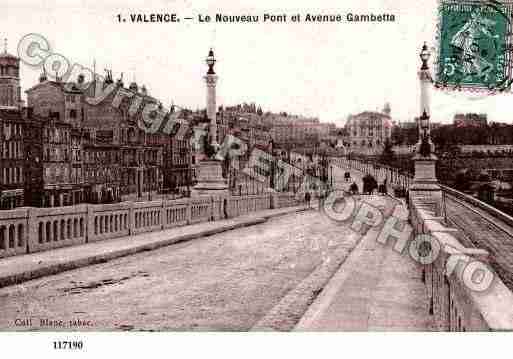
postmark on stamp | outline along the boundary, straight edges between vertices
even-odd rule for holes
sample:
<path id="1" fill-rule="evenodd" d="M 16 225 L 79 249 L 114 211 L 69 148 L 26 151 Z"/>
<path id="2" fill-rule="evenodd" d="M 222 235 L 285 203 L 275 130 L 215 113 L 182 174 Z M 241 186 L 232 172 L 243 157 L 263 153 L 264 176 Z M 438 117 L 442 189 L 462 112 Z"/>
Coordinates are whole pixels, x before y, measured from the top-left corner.
<path id="1" fill-rule="evenodd" d="M 487 91 L 491 93 L 504 92 L 509 92 L 513 83 L 512 70 L 512 60 L 513 48 L 511 43 L 512 33 L 512 17 L 513 1 L 483 0 L 440 0 L 438 12 L 439 21 L 437 70 L 435 76 L 435 86 L 442 89 L 481 91 Z"/>

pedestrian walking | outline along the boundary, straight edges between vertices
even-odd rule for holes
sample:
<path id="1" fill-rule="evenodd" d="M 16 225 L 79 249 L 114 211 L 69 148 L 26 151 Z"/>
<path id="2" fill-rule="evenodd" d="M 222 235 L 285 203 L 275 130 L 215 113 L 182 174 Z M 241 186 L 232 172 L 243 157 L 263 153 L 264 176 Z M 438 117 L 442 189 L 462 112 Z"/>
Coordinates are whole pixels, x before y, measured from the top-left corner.
<path id="1" fill-rule="evenodd" d="M 309 191 L 308 190 L 305 194 L 305 203 L 307 206 L 307 208 L 310 208 L 311 195 Z"/>

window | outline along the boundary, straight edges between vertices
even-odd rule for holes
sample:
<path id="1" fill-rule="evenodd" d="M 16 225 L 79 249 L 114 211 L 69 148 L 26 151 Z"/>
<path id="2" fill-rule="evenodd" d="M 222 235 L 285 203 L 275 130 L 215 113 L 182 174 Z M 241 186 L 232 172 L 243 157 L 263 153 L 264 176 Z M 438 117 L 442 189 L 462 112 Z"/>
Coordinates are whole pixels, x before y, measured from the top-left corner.
<path id="1" fill-rule="evenodd" d="M 76 111 L 75 109 L 71 109 L 69 112 L 69 117 L 75 119 L 77 115 Z"/>

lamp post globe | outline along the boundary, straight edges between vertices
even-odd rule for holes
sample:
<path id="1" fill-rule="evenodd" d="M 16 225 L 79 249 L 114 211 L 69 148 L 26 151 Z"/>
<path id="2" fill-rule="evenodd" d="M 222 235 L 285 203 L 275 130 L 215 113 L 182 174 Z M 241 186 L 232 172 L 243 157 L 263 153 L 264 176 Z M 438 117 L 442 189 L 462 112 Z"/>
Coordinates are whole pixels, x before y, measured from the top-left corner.
<path id="1" fill-rule="evenodd" d="M 428 69 L 428 62 L 430 58 L 431 55 L 428 49 L 427 43 L 425 41 L 419 55 L 420 58 L 422 62 L 422 66 L 421 69 L 424 70 Z"/>
<path id="2" fill-rule="evenodd" d="M 216 60 L 212 49 L 210 49 L 208 55 L 206 59 L 206 64 L 208 65 L 209 69 L 207 73 L 210 74 L 215 74 L 214 70 L 214 66 L 217 60 Z"/>

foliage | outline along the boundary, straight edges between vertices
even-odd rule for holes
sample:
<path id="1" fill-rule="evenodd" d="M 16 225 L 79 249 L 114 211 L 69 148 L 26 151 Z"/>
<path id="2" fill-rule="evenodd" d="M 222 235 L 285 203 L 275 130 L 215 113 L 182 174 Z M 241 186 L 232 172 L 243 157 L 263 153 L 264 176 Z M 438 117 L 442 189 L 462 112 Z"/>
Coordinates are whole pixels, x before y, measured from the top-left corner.
<path id="1" fill-rule="evenodd" d="M 382 153 L 381 155 L 380 162 L 384 164 L 391 165 L 393 162 L 395 158 L 395 154 L 393 150 L 393 145 L 391 141 L 387 139 L 384 144 L 384 148 Z"/>
<path id="2" fill-rule="evenodd" d="M 489 174 L 485 171 L 484 171 L 480 173 L 477 180 L 481 182 L 490 182 L 491 180 L 491 178 Z"/>
<path id="3" fill-rule="evenodd" d="M 376 180 L 372 175 L 368 174 L 363 177 L 363 193 L 372 193 L 378 186 L 378 184 Z"/>
<path id="4" fill-rule="evenodd" d="M 206 157 L 210 159 L 214 158 L 214 157 L 216 153 L 216 149 L 211 145 L 209 140 L 209 136 L 203 136 L 203 146 Z"/>

